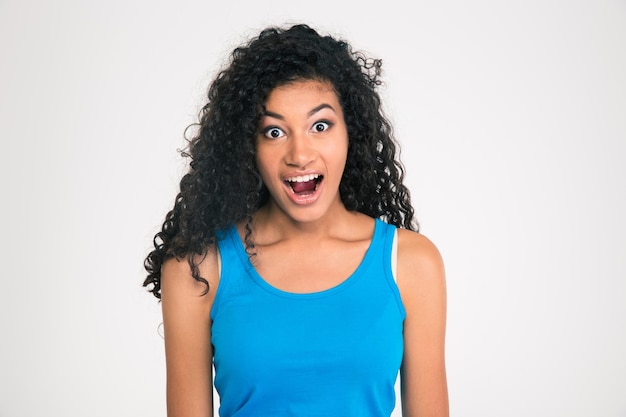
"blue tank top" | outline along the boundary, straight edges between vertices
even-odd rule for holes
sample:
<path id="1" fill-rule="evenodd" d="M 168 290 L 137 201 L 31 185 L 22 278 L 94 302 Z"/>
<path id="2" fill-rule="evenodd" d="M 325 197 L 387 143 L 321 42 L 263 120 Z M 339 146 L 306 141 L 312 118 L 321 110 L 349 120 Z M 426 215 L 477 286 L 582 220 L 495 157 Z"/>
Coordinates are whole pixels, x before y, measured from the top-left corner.
<path id="1" fill-rule="evenodd" d="M 220 398 L 219 414 L 223 417 L 248 416 L 349 417 L 390 416 L 395 406 L 395 385 L 403 353 L 403 324 L 405 313 L 391 270 L 392 243 L 395 227 L 377 219 L 372 240 L 362 261 L 354 273 L 338 286 L 320 292 L 301 294 L 286 292 L 273 287 L 260 276 L 252 265 L 237 231 L 234 227 L 227 230 L 218 241 L 222 265 L 220 280 L 211 313 L 212 325 L 212 343 L 214 347 L 215 386 Z"/>

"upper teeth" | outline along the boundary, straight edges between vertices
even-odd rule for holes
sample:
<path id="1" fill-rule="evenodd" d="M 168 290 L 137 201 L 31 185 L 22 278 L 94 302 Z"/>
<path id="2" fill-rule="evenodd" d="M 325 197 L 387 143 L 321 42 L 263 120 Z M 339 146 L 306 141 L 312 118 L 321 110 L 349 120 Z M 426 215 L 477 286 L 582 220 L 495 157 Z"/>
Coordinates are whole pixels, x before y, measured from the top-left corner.
<path id="1" fill-rule="evenodd" d="M 287 178 L 287 181 L 292 182 L 307 182 L 316 179 L 321 176 L 319 175 L 321 174 L 309 174 L 307 175 L 291 177 Z"/>

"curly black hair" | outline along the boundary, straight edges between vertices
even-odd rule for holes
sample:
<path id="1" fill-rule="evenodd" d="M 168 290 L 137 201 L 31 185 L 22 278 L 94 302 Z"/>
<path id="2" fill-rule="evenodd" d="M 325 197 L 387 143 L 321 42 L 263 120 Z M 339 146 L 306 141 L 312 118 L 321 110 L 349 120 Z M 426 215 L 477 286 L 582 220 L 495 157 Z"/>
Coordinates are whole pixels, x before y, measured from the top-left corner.
<path id="1" fill-rule="evenodd" d="M 382 60 L 369 58 L 352 48 L 347 42 L 330 36 L 323 36 L 309 26 L 300 24 L 287 28 L 271 27 L 232 52 L 228 66 L 219 73 L 208 89 L 208 100 L 200 112 L 197 133 L 189 140 L 187 150 L 181 153 L 191 159 L 189 171 L 183 176 L 173 209 L 167 214 L 161 229 L 153 239 L 154 248 L 145 259 L 144 265 L 148 274 L 143 284 L 155 297 L 160 298 L 161 265 L 171 257 L 188 260 L 193 278 L 208 286 L 208 282 L 200 276 L 197 259 L 205 255 L 221 231 L 240 221 L 246 221 L 245 245 L 252 249 L 251 230 L 252 214 L 267 202 L 269 194 L 262 181 L 255 162 L 255 139 L 264 104 L 270 92 L 278 86 L 301 80 L 316 80 L 331 83 L 342 107 L 349 138 L 347 161 L 340 185 L 340 196 L 345 207 L 411 230 L 419 231 L 408 189 L 403 185 L 404 169 L 398 157 L 397 147 L 390 123 L 383 113 L 378 88 L 380 82 Z"/>

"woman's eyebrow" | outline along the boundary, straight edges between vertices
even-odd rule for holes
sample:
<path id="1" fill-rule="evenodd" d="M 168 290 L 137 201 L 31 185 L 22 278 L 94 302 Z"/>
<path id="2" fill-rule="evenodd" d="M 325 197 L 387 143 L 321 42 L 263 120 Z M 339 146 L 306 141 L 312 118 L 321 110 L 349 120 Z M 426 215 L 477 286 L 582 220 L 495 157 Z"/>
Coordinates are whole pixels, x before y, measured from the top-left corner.
<path id="1" fill-rule="evenodd" d="M 263 116 L 267 116 L 281 120 L 285 120 L 284 116 L 280 115 L 280 114 L 269 111 L 264 109 L 262 113 L 260 114 Z"/>
<path id="2" fill-rule="evenodd" d="M 331 105 L 326 103 L 322 103 L 311 110 L 307 113 L 308 118 L 309 117 L 320 111 L 325 108 L 328 108 L 335 112 L 335 110 Z M 266 116 L 274 118 L 281 120 L 285 120 L 285 117 L 280 114 L 264 109 L 262 113 L 262 116 Z"/>
<path id="3" fill-rule="evenodd" d="M 334 108 L 331 105 L 326 103 L 323 103 L 318 106 L 317 106 L 307 113 L 309 117 L 325 108 L 329 108 L 330 109 L 334 112 L 336 112 Z"/>

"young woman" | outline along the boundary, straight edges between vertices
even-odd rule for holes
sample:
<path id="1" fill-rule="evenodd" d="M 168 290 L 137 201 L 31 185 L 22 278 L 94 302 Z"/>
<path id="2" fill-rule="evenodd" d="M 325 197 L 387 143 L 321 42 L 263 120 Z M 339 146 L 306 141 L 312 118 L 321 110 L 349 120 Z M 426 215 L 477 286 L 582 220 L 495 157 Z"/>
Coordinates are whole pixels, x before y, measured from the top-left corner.
<path id="1" fill-rule="evenodd" d="M 352 50 L 345 41 L 321 35 L 306 25 L 297 25 L 286 29 L 270 28 L 233 52 L 229 64 L 211 84 L 196 135 L 189 143 L 190 169 L 180 182 L 180 191 L 145 262 L 148 275 L 144 283 L 162 302 L 166 358 L 168 417 L 213 415 L 213 382 L 220 396 L 220 416 L 389 416 L 395 405 L 394 383 L 400 371 L 403 416 L 448 416 L 448 403 L 444 351 L 446 304 L 444 269 L 438 249 L 418 231 L 390 125 L 382 111 L 378 92 L 381 63 Z"/>

